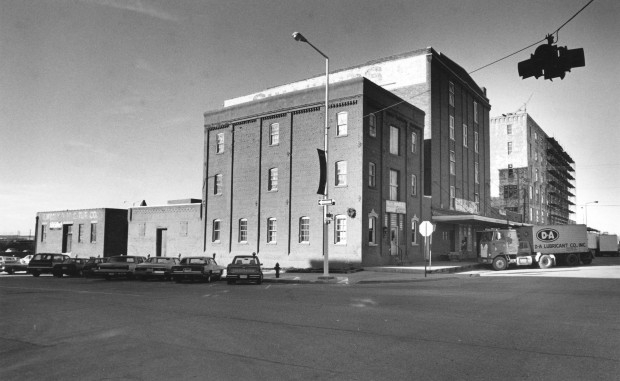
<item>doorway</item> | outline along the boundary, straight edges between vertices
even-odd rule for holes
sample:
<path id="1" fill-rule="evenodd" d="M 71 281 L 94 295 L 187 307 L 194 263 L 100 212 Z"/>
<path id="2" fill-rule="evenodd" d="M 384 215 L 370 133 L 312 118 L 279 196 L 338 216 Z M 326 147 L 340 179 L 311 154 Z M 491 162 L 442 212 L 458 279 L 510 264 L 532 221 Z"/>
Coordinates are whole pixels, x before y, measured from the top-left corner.
<path id="1" fill-rule="evenodd" d="M 158 228 L 157 230 L 156 241 L 156 256 L 159 257 L 166 257 L 167 255 L 167 229 L 165 228 Z"/>
<path id="2" fill-rule="evenodd" d="M 71 224 L 65 224 L 64 226 L 63 224 L 62 243 L 62 253 L 70 253 L 72 249 L 72 229 L 73 225 Z"/>

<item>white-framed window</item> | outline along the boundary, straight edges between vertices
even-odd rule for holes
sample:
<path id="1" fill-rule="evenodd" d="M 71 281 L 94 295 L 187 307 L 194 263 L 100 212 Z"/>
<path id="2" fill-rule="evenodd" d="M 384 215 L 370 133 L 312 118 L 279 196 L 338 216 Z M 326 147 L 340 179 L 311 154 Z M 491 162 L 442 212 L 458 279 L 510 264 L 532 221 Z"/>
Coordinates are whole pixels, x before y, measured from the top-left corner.
<path id="1" fill-rule="evenodd" d="M 417 134 L 416 132 L 412 132 L 411 135 L 411 151 L 412 153 L 416 153 L 417 151 Z"/>
<path id="2" fill-rule="evenodd" d="M 454 83 L 450 81 L 449 84 L 449 105 L 454 107 L 455 103 L 455 92 Z"/>
<path id="3" fill-rule="evenodd" d="M 399 148 L 400 146 L 399 141 L 400 133 L 399 135 L 400 130 L 398 127 L 394 126 L 390 126 L 390 142 L 389 140 L 390 153 L 395 155 L 399 155 Z"/>
<path id="4" fill-rule="evenodd" d="M 411 245 L 417 245 L 418 241 L 418 220 L 417 218 L 413 218 L 412 220 L 411 218 Z"/>
<path id="5" fill-rule="evenodd" d="M 97 239 L 97 223 L 91 223 L 90 238 L 90 242 L 92 243 L 96 243 Z"/>
<path id="6" fill-rule="evenodd" d="M 376 167 L 375 163 L 371 162 L 369 162 L 368 169 L 368 186 L 372 188 L 376 187 Z"/>
<path id="7" fill-rule="evenodd" d="M 450 150 L 450 174 L 452 175 L 456 175 L 456 156 L 455 151 Z"/>
<path id="8" fill-rule="evenodd" d="M 337 136 L 342 136 L 347 135 L 348 125 L 348 113 L 346 112 L 341 112 L 337 114 Z"/>
<path id="9" fill-rule="evenodd" d="M 214 177 L 214 183 L 213 194 L 216 195 L 221 195 L 222 193 L 222 189 L 223 175 L 221 174 L 216 174 Z"/>
<path id="10" fill-rule="evenodd" d="M 396 201 L 400 200 L 399 199 L 399 172 L 395 170 L 390 169 L 389 188 L 389 200 Z"/>
<path id="11" fill-rule="evenodd" d="M 268 187 L 268 191 L 277 191 L 278 189 L 278 168 L 271 168 L 269 170 Z"/>
<path id="12" fill-rule="evenodd" d="M 377 132 L 376 127 L 376 118 L 375 114 L 370 114 L 369 117 L 369 135 L 372 137 L 376 137 Z"/>
<path id="13" fill-rule="evenodd" d="M 78 224 L 78 243 L 83 243 L 84 241 L 84 224 Z"/>
<path id="14" fill-rule="evenodd" d="M 507 142 L 507 153 L 510 154 L 511 154 L 513 149 L 512 142 Z"/>
<path id="15" fill-rule="evenodd" d="M 218 133 L 216 137 L 216 153 L 223 153 L 224 151 L 224 133 Z"/>
<path id="16" fill-rule="evenodd" d="M 308 217 L 301 217 L 299 221 L 299 242 L 302 243 L 307 243 L 309 242 L 310 234 L 310 218 Z"/>
<path id="17" fill-rule="evenodd" d="M 475 100 L 473 103 L 473 112 L 474 122 L 477 123 L 478 123 L 478 104 Z"/>
<path id="18" fill-rule="evenodd" d="M 377 216 L 375 215 L 369 215 L 368 224 L 368 243 L 372 245 L 377 244 Z"/>
<path id="19" fill-rule="evenodd" d="M 248 223 L 247 219 L 243 218 L 242 217 L 239 221 L 238 238 L 238 242 L 243 243 L 247 242 L 248 236 Z"/>
<path id="20" fill-rule="evenodd" d="M 220 237 L 221 221 L 218 219 L 214 219 L 212 223 L 212 242 L 220 242 Z"/>
<path id="21" fill-rule="evenodd" d="M 529 199 L 532 200 L 533 198 L 533 188 L 530 184 L 529 189 Z"/>
<path id="22" fill-rule="evenodd" d="M 474 149 L 477 154 L 479 151 L 479 135 L 477 131 L 474 131 Z"/>
<path id="23" fill-rule="evenodd" d="M 274 123 L 270 125 L 269 132 L 269 145 L 278 145 L 279 143 L 279 123 Z"/>
<path id="24" fill-rule="evenodd" d="M 346 216 L 342 215 L 336 215 L 335 218 L 335 236 L 334 234 L 336 244 L 347 244 L 347 220 Z"/>
<path id="25" fill-rule="evenodd" d="M 463 124 L 463 145 L 464 147 L 468 147 L 468 126 L 465 124 Z"/>
<path id="26" fill-rule="evenodd" d="M 449 132 L 450 138 L 451 140 L 455 140 L 455 121 L 454 116 L 449 116 Z"/>
<path id="27" fill-rule="evenodd" d="M 267 225 L 267 243 L 276 243 L 277 241 L 277 219 L 275 218 L 268 218 Z"/>
<path id="28" fill-rule="evenodd" d="M 455 204 L 456 192 L 455 186 L 450 186 L 450 206 L 453 210 L 455 208 Z"/>
<path id="29" fill-rule="evenodd" d="M 478 184 L 479 184 L 479 164 L 480 163 L 476 162 L 474 164 L 474 173 L 475 183 Z"/>
<path id="30" fill-rule="evenodd" d="M 507 135 L 511 135 L 512 133 L 512 124 L 507 124 L 506 129 L 507 127 Z"/>
<path id="31" fill-rule="evenodd" d="M 339 161 L 335 163 L 335 186 L 343 186 L 347 185 L 347 161 Z"/>
<path id="32" fill-rule="evenodd" d="M 413 196 L 417 196 L 417 176 L 414 174 L 412 174 L 411 177 L 411 195 Z"/>

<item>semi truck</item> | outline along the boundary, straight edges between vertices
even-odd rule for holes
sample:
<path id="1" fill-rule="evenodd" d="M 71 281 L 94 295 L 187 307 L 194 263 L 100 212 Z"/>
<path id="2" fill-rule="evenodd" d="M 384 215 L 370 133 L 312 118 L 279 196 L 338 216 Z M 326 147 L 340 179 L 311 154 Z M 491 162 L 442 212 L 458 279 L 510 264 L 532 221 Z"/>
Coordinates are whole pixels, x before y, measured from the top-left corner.
<path id="1" fill-rule="evenodd" d="M 514 229 L 510 228 L 502 229 L 488 229 L 478 233 L 477 242 L 479 263 L 490 264 L 497 271 L 507 269 L 510 265 L 525 266 L 537 265 L 544 269 L 560 264 L 575 266 L 581 263 L 588 264 L 592 263 L 593 255 L 588 248 L 586 225 L 538 225 Z"/>

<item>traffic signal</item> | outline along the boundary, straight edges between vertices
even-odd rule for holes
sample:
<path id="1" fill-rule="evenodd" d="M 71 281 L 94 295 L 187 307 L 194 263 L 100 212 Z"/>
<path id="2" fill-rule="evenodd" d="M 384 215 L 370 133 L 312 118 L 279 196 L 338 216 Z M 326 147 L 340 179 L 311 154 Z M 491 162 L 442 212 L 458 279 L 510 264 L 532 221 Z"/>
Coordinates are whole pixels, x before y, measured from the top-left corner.
<path id="1" fill-rule="evenodd" d="M 559 77 L 563 79 L 567 70 L 569 73 L 572 68 L 585 66 L 584 50 L 582 48 L 574 49 L 568 49 L 565 47 L 558 47 L 551 44 L 552 38 L 548 44 L 539 46 L 531 56 L 530 59 L 525 60 L 518 63 L 518 73 L 523 79 L 528 78 L 533 76 L 537 78 L 544 75 L 544 79 L 551 79 Z"/>

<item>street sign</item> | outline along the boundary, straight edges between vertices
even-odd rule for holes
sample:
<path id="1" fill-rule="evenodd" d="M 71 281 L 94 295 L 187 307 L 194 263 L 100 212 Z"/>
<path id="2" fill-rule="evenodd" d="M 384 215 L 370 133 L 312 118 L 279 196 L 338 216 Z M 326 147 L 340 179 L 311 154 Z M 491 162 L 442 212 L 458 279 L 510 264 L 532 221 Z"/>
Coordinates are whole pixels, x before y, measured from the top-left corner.
<path id="1" fill-rule="evenodd" d="M 335 200 L 331 199 L 327 199 L 323 200 L 318 200 L 318 204 L 319 206 L 328 205 L 335 205 Z"/>
<path id="2" fill-rule="evenodd" d="M 425 237 L 427 237 L 431 235 L 434 231 L 434 225 L 428 221 L 423 221 L 420 225 L 419 230 L 421 235 Z"/>

